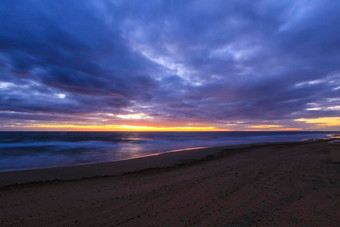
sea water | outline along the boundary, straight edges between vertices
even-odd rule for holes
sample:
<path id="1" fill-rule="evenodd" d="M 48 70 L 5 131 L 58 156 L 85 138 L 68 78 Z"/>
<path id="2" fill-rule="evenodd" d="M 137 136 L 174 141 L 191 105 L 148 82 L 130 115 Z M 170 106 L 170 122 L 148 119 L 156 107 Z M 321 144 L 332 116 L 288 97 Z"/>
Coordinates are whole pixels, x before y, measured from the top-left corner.
<path id="1" fill-rule="evenodd" d="M 299 141 L 316 138 L 325 138 L 335 132 L 0 132 L 0 171 L 8 171 L 19 170 L 54 167 L 103 162 L 114 161 L 135 158 L 174 150 L 190 148 L 242 144 L 266 142 L 276 142 Z"/>

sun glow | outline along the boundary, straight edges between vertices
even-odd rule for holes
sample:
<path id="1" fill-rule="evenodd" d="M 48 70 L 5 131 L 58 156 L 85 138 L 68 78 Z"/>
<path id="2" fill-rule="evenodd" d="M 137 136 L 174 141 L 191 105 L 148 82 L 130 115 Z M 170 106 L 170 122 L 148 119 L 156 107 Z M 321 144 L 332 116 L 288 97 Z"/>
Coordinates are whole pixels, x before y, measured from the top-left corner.
<path id="1" fill-rule="evenodd" d="M 63 99 L 67 96 L 64 94 L 60 93 L 56 95 L 61 99 Z"/>
<path id="2" fill-rule="evenodd" d="M 147 115 L 143 113 L 137 113 L 135 114 L 131 114 L 121 115 L 123 114 L 119 115 L 116 115 L 116 117 L 123 119 L 133 119 L 137 120 L 140 119 L 151 119 L 152 117 Z"/>

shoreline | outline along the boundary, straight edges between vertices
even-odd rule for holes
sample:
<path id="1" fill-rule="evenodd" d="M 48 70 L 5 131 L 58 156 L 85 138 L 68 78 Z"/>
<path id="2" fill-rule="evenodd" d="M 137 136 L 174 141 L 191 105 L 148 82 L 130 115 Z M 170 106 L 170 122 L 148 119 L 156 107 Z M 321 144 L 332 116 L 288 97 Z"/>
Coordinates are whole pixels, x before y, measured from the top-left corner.
<path id="1" fill-rule="evenodd" d="M 191 162 L 204 160 L 213 157 L 219 157 L 222 153 L 236 151 L 240 149 L 271 146 L 274 145 L 281 145 L 314 143 L 321 141 L 330 141 L 334 138 L 324 138 L 322 139 L 311 139 L 303 141 L 277 142 L 265 142 L 245 144 L 204 147 L 189 148 L 169 151 L 165 152 L 152 154 L 141 157 L 115 161 L 96 163 L 90 163 L 68 166 L 35 169 L 8 171 L 0 172 L 0 188 L 15 185 L 55 181 L 68 181 L 110 176 L 117 176 L 129 173 L 142 171 L 150 169 L 174 167 Z"/>
<path id="2" fill-rule="evenodd" d="M 205 154 L 204 149 L 169 153 L 142 159 L 128 160 L 123 166 L 130 166 L 160 163 L 168 167 L 148 168 L 115 176 L 94 177 L 80 180 L 61 180 L 8 186 L 0 189 L 0 226 L 139 226 L 141 223 L 146 226 L 277 226 L 338 226 L 339 220 L 340 163 L 331 163 L 329 140 L 310 141 L 263 144 L 229 147 L 207 148 L 211 155 Z M 110 170 L 116 165 L 110 164 L 88 165 L 69 168 L 59 168 L 58 173 L 62 171 L 66 174 L 73 170 L 82 177 L 95 169 L 99 171 Z M 54 173 L 44 169 L 35 173 L 41 177 Z M 27 177 L 32 177 L 32 171 L 22 171 L 21 175 L 31 172 Z M 18 175 L 13 175 L 12 180 L 18 180 Z M 204 154 L 200 159 L 198 153 Z"/>

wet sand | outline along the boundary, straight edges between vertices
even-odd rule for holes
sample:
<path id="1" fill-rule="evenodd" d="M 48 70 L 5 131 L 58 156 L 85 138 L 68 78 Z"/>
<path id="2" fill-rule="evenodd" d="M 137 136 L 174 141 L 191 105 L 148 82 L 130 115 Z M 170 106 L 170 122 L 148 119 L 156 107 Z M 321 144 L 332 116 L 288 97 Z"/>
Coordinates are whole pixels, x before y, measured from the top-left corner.
<path id="1" fill-rule="evenodd" d="M 55 181 L 8 186 L 0 188 L 0 226 L 147 226 L 302 226 L 337 226 L 340 221 L 340 164 L 331 163 L 327 140 L 318 142 L 288 143 L 240 147 L 232 149 L 219 147 L 207 157 L 199 161 L 188 158 L 191 151 L 167 166 L 148 166 L 152 169 L 125 174 L 119 176 L 95 177 L 90 179 L 63 181 Z M 168 157 L 160 155 L 151 157 L 151 159 L 163 158 L 165 163 Z M 171 155 L 183 155 L 183 151 Z M 84 174 L 88 167 L 83 166 Z"/>

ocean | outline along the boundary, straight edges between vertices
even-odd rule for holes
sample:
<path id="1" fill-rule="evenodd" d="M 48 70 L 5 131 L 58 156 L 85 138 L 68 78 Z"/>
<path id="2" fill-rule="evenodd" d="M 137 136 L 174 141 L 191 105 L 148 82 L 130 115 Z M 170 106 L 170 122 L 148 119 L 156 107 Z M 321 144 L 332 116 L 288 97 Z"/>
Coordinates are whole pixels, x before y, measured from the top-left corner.
<path id="1" fill-rule="evenodd" d="M 159 153 L 181 149 L 200 147 L 242 144 L 266 142 L 275 142 L 300 141 L 310 139 L 329 137 L 333 132 L 0 132 L 0 171 L 8 171 L 55 167 L 114 161 L 135 158 Z"/>

